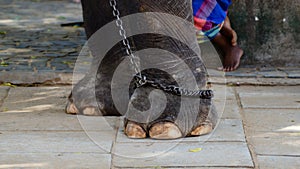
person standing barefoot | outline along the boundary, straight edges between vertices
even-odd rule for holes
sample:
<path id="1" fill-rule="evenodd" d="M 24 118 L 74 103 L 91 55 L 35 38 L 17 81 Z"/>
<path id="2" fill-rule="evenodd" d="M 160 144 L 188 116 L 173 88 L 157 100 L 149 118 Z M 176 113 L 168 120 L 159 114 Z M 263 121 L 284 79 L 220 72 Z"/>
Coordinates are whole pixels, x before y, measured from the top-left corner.
<path id="1" fill-rule="evenodd" d="M 230 4 L 231 4 L 231 0 L 193 0 L 193 5 L 194 23 L 196 28 L 202 33 L 198 34 L 204 35 L 209 38 L 216 48 L 220 49 L 223 57 L 223 68 L 220 70 L 227 71 L 233 71 L 237 69 L 240 64 L 240 59 L 243 55 L 243 51 L 237 44 L 237 36 L 236 32 L 232 29 L 229 18 L 227 15 L 227 11 Z"/>

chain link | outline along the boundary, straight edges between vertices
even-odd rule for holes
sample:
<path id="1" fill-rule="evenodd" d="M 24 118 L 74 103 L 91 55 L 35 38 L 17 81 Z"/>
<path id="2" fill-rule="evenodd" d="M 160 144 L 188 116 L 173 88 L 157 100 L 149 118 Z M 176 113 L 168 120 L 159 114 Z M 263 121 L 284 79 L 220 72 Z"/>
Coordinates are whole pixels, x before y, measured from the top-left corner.
<path id="1" fill-rule="evenodd" d="M 204 99 L 209 99 L 213 98 L 214 95 L 212 90 L 189 90 L 184 88 L 178 87 L 174 85 L 164 85 L 158 82 L 146 79 L 146 76 L 142 76 L 142 80 L 139 76 L 135 76 L 136 84 L 135 84 L 137 88 L 143 86 L 147 85 L 157 89 L 159 89 L 166 92 L 171 93 L 175 95 L 181 96 L 198 97 Z"/>
<path id="2" fill-rule="evenodd" d="M 126 53 L 128 56 L 132 65 L 133 65 L 134 70 L 137 75 L 135 75 L 136 85 L 137 88 L 145 85 L 149 85 L 157 89 L 158 89 L 177 95 L 182 96 L 186 96 L 199 97 L 205 99 L 211 99 L 213 96 L 213 91 L 211 90 L 195 90 L 195 91 L 182 88 L 172 85 L 168 85 L 166 86 L 160 83 L 153 81 L 148 80 L 145 76 L 141 74 L 140 68 L 140 64 L 138 63 L 139 59 L 138 57 L 134 55 L 130 45 L 130 43 L 126 35 L 126 31 L 123 26 L 123 22 L 120 17 L 120 12 L 117 8 L 117 0 L 109 0 L 109 3 L 113 10 L 112 15 L 117 18 L 115 22 L 117 27 L 119 27 L 119 35 L 123 38 L 122 41 L 123 44 L 126 49 Z"/>
<path id="3" fill-rule="evenodd" d="M 141 79 L 143 79 L 141 74 L 140 67 L 138 63 L 139 58 L 133 54 L 129 41 L 127 38 L 126 33 L 126 31 L 123 26 L 123 22 L 120 17 L 120 12 L 117 8 L 117 1 L 115 0 L 109 0 L 109 3 L 113 10 L 113 16 L 116 17 L 116 21 L 115 22 L 117 27 L 119 27 L 119 35 L 123 38 L 122 42 L 126 49 L 126 53 L 129 57 L 130 61 L 133 66 L 135 73 L 139 75 Z M 143 82 L 142 80 L 141 82 Z"/>

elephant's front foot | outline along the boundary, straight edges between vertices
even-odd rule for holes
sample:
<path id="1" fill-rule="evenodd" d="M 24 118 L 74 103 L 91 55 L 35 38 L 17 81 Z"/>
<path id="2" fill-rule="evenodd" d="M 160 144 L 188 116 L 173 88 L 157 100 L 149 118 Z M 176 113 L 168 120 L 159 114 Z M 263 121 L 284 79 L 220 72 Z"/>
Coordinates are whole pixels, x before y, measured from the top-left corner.
<path id="1" fill-rule="evenodd" d="M 148 125 L 135 122 L 127 120 L 125 120 L 125 129 L 124 131 L 128 138 L 140 139 L 148 137 L 155 139 L 174 139 L 183 137 L 183 136 L 180 130 L 177 126 L 176 124 L 169 122 L 161 122 L 154 124 L 150 127 L 148 127 Z"/>
<path id="2" fill-rule="evenodd" d="M 161 92 L 148 87 L 141 87 L 136 90 L 130 99 L 130 103 L 127 110 L 124 121 L 124 133 L 130 138 L 144 138 L 148 137 L 154 139 L 176 139 L 188 136 L 201 136 L 210 133 L 213 129 L 216 123 L 217 116 L 212 115 L 216 113 L 214 110 L 210 99 L 205 99 L 193 98 L 188 100 L 182 101 L 180 96 L 175 95 L 168 93 L 161 94 Z M 183 110 L 181 106 L 186 107 Z"/>
<path id="3" fill-rule="evenodd" d="M 162 139 L 160 140 L 167 139 L 175 139 L 184 137 L 184 135 L 176 124 L 171 122 L 161 122 L 153 124 L 151 127 L 147 128 L 147 126 L 143 124 L 135 123 L 137 122 L 128 121 L 126 125 L 125 124 L 125 129 L 124 131 L 126 135 L 130 138 L 136 139 L 140 139 L 144 138 L 149 137 L 153 139 Z M 194 127 L 190 133 L 186 136 L 199 136 L 203 135 L 208 134 L 213 130 L 213 124 L 207 120 L 207 121 L 204 122 Z"/>

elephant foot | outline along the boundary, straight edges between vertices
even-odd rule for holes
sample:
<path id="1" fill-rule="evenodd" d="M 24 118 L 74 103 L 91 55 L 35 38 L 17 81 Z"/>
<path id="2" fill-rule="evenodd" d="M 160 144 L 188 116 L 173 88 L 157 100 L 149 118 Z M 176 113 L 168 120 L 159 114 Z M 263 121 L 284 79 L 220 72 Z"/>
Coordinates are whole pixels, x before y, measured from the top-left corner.
<path id="1" fill-rule="evenodd" d="M 96 108 L 92 106 L 87 106 L 82 108 L 77 106 L 76 105 L 73 101 L 72 96 L 72 94 L 70 94 L 68 101 L 67 99 L 67 104 L 65 108 L 65 113 L 75 115 L 77 114 L 89 116 L 101 116 L 102 114 L 99 109 Z"/>
<path id="2" fill-rule="evenodd" d="M 139 139 L 146 138 L 148 134 L 150 138 L 155 139 L 174 139 L 183 137 L 183 136 L 181 132 L 178 127 L 174 123 L 168 122 L 160 122 L 152 125 L 148 131 L 145 130 L 146 127 L 142 124 L 139 124 L 135 122 L 130 121 L 129 120 L 125 126 L 125 130 L 124 131 L 128 138 Z"/>
<path id="3" fill-rule="evenodd" d="M 150 138 L 155 139 L 163 140 L 170 139 L 176 139 L 184 137 L 184 136 L 181 131 L 177 125 L 171 122 L 160 122 L 153 124 L 147 131 L 147 126 L 146 128 L 143 124 L 139 124 L 135 122 L 130 121 L 129 120 L 125 126 L 125 130 L 124 131 L 127 136 L 127 137 L 135 139 L 142 139 L 147 137 L 147 134 Z M 191 137 L 198 136 L 209 134 L 213 129 L 213 125 L 210 121 L 206 121 L 204 122 L 198 126 L 194 127 L 193 130 L 186 136 L 193 136 Z"/>

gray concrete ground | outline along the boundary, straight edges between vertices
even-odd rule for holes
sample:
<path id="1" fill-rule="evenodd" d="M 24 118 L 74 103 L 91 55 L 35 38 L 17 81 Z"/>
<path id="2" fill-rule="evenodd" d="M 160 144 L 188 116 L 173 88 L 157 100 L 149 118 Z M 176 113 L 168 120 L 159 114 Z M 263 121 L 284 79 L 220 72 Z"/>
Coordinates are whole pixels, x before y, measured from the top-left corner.
<path id="1" fill-rule="evenodd" d="M 68 115 L 64 113 L 66 98 L 72 87 L 2 87 L 0 97 L 0 168 L 264 168 L 298 168 L 300 164 L 300 142 L 300 116 L 299 112 L 300 106 L 300 86 L 280 86 L 272 87 L 252 86 L 226 87 L 226 99 L 221 95 L 215 98 L 216 105 L 219 112 L 224 112 L 218 126 L 214 132 L 206 136 L 173 140 L 160 141 L 147 139 L 143 140 L 135 140 L 129 139 L 123 134 L 122 118 L 116 117 L 92 117 Z M 214 85 L 214 89 L 222 91 L 224 86 Z"/>
<path id="2" fill-rule="evenodd" d="M 300 67 L 241 68 L 235 72 L 227 73 L 225 79 L 222 73 L 212 69 L 209 70 L 213 84 L 213 88 L 216 92 L 215 102 L 219 112 L 224 112 L 217 128 L 213 133 L 205 136 L 175 140 L 157 141 L 148 139 L 142 140 L 130 140 L 123 133 L 122 118 L 116 117 L 92 117 L 68 115 L 64 113 L 66 99 L 71 89 L 70 85 L 60 86 L 54 84 L 71 84 L 74 64 L 82 46 L 85 42 L 85 36 L 82 28 L 74 27 L 60 27 L 60 24 L 81 20 L 81 6 L 71 1 L 1 0 L 0 5 L 0 78 L 0 139 L 0 168 L 131 168 L 167 168 L 171 169 L 180 168 L 253 168 L 272 169 L 299 168 L 300 164 L 300 93 Z M 36 86 L 41 84 L 51 84 L 51 87 L 25 87 L 29 86 Z"/>

